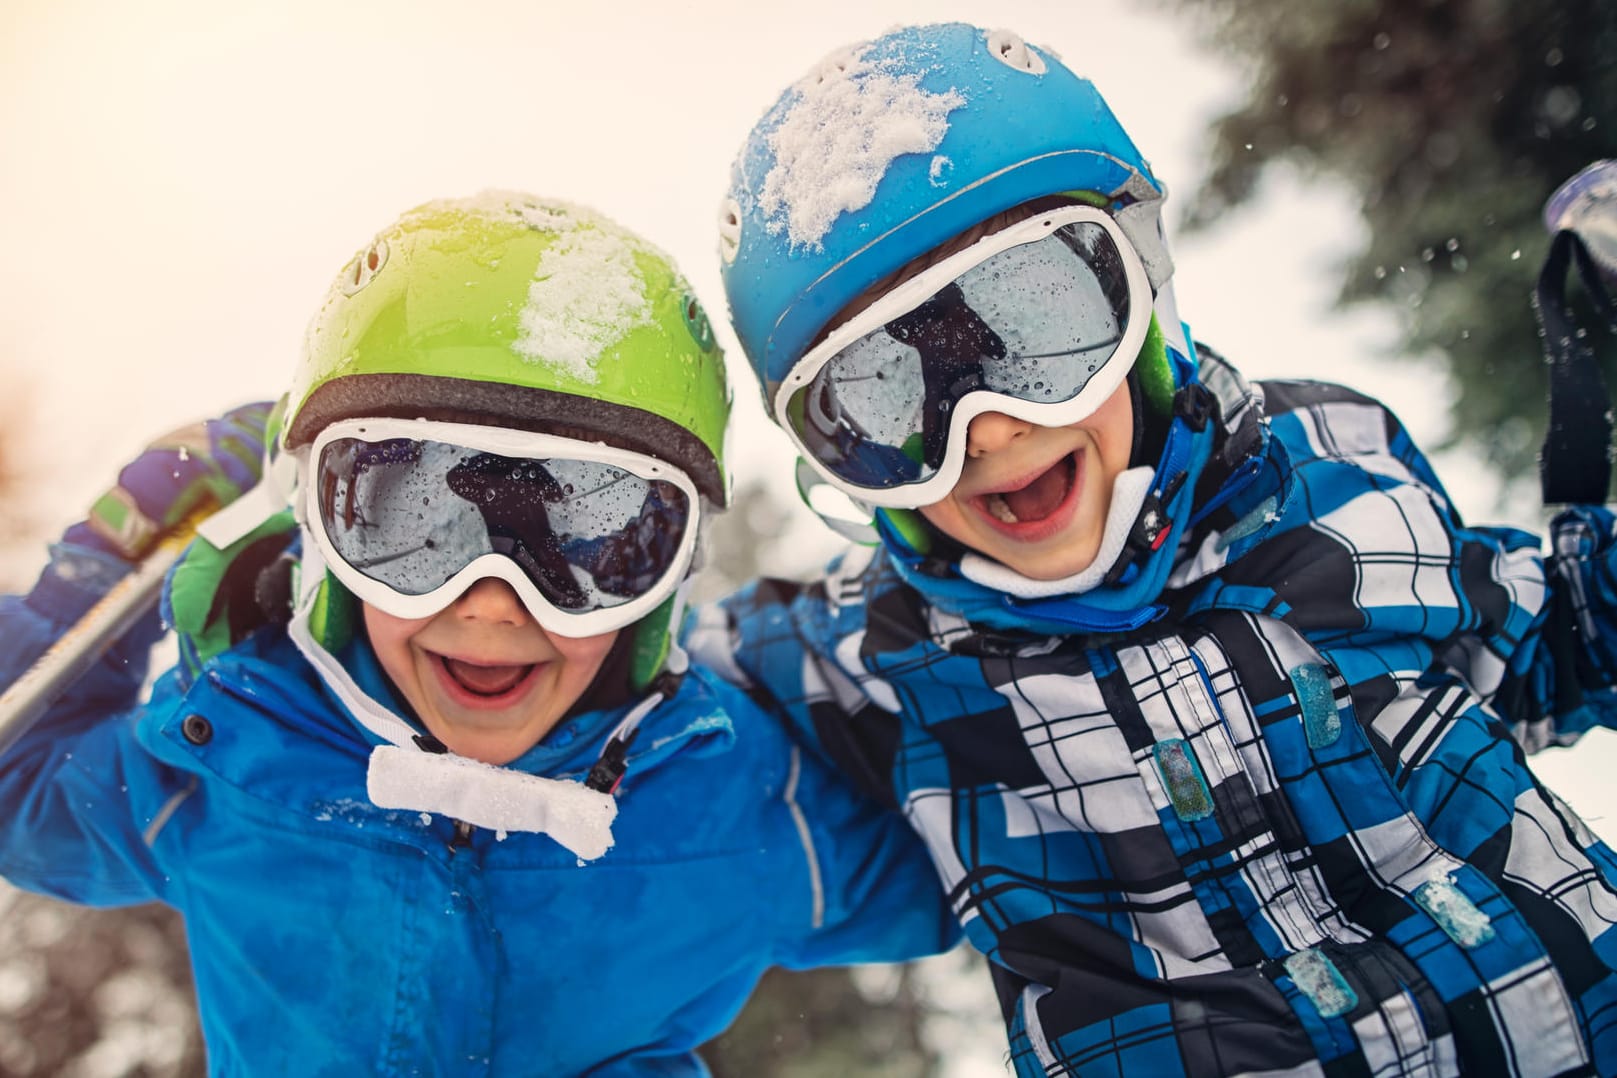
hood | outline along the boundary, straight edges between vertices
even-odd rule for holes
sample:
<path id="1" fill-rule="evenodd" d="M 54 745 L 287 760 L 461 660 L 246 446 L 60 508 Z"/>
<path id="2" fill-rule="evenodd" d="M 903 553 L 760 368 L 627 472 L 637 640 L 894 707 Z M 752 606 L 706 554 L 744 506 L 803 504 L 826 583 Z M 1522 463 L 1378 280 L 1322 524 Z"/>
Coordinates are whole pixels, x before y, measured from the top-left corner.
<path id="1" fill-rule="evenodd" d="M 972 552 L 951 560 L 925 554 L 884 514 L 878 514 L 878 532 L 891 564 L 902 578 L 939 609 L 982 626 L 1054 634 L 1125 632 L 1147 624 L 1166 613 L 1165 590 L 1186 586 L 1244 555 L 1270 533 L 1286 508 L 1292 484 L 1289 457 L 1272 434 L 1264 414 L 1261 388 L 1247 383 L 1231 365 L 1200 344 L 1193 360 L 1170 348 L 1176 390 L 1172 417 L 1163 453 L 1152 471 L 1139 467 L 1119 475 L 1101 558 L 1109 568 L 1103 573 L 1088 570 L 1064 581 L 1034 581 Z"/>

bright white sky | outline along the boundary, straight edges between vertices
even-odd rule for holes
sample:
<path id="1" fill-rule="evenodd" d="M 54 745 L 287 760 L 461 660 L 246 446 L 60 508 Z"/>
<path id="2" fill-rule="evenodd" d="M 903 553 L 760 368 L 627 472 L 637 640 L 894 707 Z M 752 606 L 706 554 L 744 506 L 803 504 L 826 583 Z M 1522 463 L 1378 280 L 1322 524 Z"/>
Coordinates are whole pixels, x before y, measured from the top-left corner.
<path id="1" fill-rule="evenodd" d="M 672 252 L 707 302 L 735 367 L 745 368 L 723 319 L 713 224 L 732 156 L 754 121 L 785 87 L 825 53 L 898 23 L 957 19 L 1013 28 L 1095 80 L 1170 190 L 1170 225 L 1200 179 L 1208 121 L 1240 93 L 1240 73 L 1193 48 L 1187 26 L 1120 0 L 864 0 L 557 3 L 552 0 L 314 0 L 221 4 L 214 0 L 12 0 L 0 6 L 0 358 L 6 414 L 32 498 L 27 528 L 38 537 L 59 530 L 147 438 L 182 422 L 282 390 L 306 324 L 334 273 L 380 227 L 416 203 L 497 186 L 592 204 Z M 1335 262 L 1357 246 L 1361 227 L 1343 191 L 1284 179 L 1215 232 L 1176 243 L 1179 310 L 1196 332 L 1254 375 L 1292 374 L 1341 380 L 1387 399 L 1426 444 L 1443 434 L 1445 390 L 1433 368 L 1412 362 L 1372 362 L 1392 338 L 1385 313 L 1330 314 Z M 740 481 L 763 475 L 789 490 L 786 443 L 764 422 L 743 372 L 732 457 Z M 1438 464 L 1465 515 L 1538 526 L 1530 501 L 1501 506 L 1496 485 L 1471 457 L 1449 454 Z M 1542 770 L 1593 815 L 1605 745 L 1543 762 Z M 814 562 L 834 544 L 807 515 L 794 549 Z M 19 582 L 43 556 L 36 545 L 0 563 L 0 581 Z"/>
<path id="2" fill-rule="evenodd" d="M 219 4 L 202 0 L 15 0 L 0 12 L 0 372 L 37 425 L 24 461 L 39 490 L 39 527 L 51 529 L 102 486 L 111 468 L 157 431 L 245 398 L 276 395 L 287 379 L 303 328 L 336 270 L 370 235 L 410 205 L 492 187 L 524 189 L 594 205 L 673 253 L 717 317 L 725 343 L 713 224 L 732 156 L 753 122 L 785 86 L 831 49 L 907 21 L 986 18 L 1052 47 L 1097 83 L 1172 191 L 1189 194 L 1199 178 L 1207 120 L 1239 91 L 1238 75 L 1191 48 L 1183 27 L 1112 0 L 972 3 L 830 0 L 800 6 L 721 0 L 593 5 L 501 0 Z M 1255 374 L 1304 373 L 1345 379 L 1392 399 L 1428 442 L 1442 431 L 1440 386 L 1427 369 L 1366 363 L 1388 337 L 1386 316 L 1328 317 L 1333 260 L 1354 246 L 1359 227 L 1342 192 L 1288 182 L 1215 233 L 1178 244 L 1180 309 L 1195 331 Z M 738 379 L 737 477 L 785 475 L 786 445 L 761 419 L 750 383 Z M 1492 509 L 1493 486 L 1473 475 L 1450 479 L 1471 512 Z"/>

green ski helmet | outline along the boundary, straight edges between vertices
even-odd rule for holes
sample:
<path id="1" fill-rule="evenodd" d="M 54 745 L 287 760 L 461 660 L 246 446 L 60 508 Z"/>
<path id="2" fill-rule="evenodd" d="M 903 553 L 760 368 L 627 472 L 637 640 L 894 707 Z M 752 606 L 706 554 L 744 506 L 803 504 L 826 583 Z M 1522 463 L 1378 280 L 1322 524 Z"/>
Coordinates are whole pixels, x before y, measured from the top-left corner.
<path id="1" fill-rule="evenodd" d="M 654 456 L 684 469 L 706 502 L 721 508 L 729 501 L 723 449 L 731 399 L 723 359 L 704 310 L 670 259 L 638 236 L 588 208 L 513 192 L 487 192 L 470 198 L 430 202 L 410 211 L 381 232 L 342 269 L 311 324 L 281 424 L 280 450 L 295 460 L 325 427 L 340 420 L 378 417 L 421 418 L 535 430 L 603 442 Z M 632 682 L 647 684 L 667 656 L 675 599 L 634 626 Z M 338 646 L 351 632 L 354 600 L 329 573 L 310 623 L 316 637 L 328 647 Z"/>
<path id="2" fill-rule="evenodd" d="M 588 208 L 511 192 L 486 192 L 468 199 L 432 201 L 404 214 L 345 265 L 312 323 L 289 395 L 281 448 L 296 451 L 334 421 L 365 417 L 418 417 L 567 432 L 647 453 L 684 468 L 708 502 L 723 507 L 728 498 L 723 442 L 731 402 L 724 365 L 706 314 L 669 258 L 641 238 Z"/>

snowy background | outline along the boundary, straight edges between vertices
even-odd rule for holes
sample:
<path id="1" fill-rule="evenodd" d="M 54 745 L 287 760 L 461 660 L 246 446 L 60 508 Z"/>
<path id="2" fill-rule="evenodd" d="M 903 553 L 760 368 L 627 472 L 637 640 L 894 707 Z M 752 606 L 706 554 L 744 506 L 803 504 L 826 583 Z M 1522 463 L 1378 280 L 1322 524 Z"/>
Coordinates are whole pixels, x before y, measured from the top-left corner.
<path id="1" fill-rule="evenodd" d="M 1013 28 L 1096 81 L 1170 190 L 1170 224 L 1199 179 L 1207 121 L 1236 98 L 1242 74 L 1199 50 L 1165 14 L 1115 0 L 980 3 L 817 0 L 813 3 L 557 4 L 545 0 L 217 3 L 200 0 L 10 0 L 0 5 L 0 367 L 7 451 L 22 479 L 23 504 L 0 557 L 0 583 L 21 586 L 44 559 L 40 542 L 75 516 L 146 439 L 174 425 L 283 389 L 305 325 L 334 273 L 376 230 L 415 203 L 496 186 L 590 203 L 671 252 L 709 305 L 734 365 L 738 410 L 731 451 L 738 482 L 768 481 L 794 515 L 788 540 L 775 545 L 781 573 L 807 572 L 835 543 L 790 493 L 787 444 L 764 421 L 735 342 L 723 323 L 713 224 L 733 153 L 757 116 L 823 53 L 897 23 L 957 19 Z M 1391 317 L 1374 311 L 1331 313 L 1337 261 L 1361 242 L 1361 226 L 1345 191 L 1282 177 L 1247 211 L 1176 245 L 1179 308 L 1192 328 L 1254 376 L 1289 374 L 1338 379 L 1387 400 L 1426 445 L 1445 435 L 1442 379 L 1421 357 L 1391 356 Z M 1617 790 L 1603 773 L 1614 743 L 1594 736 L 1577 750 L 1540 756 L 1538 771 L 1609 837 L 1617 837 Z M 1530 490 L 1510 497 L 1468 454 L 1441 455 L 1438 467 L 1467 518 L 1541 526 Z M 952 1074 L 1001 1073 L 1002 1044 L 991 1039 L 976 1055 L 962 1048 Z"/>

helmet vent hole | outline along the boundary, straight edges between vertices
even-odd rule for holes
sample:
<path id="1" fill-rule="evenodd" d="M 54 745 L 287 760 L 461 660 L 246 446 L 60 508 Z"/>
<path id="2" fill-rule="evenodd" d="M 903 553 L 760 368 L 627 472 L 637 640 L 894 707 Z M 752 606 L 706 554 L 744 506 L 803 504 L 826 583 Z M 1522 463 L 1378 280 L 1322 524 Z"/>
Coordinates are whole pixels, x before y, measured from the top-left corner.
<path id="1" fill-rule="evenodd" d="M 370 247 L 358 253 L 344 272 L 340 284 L 341 290 L 345 295 L 352 296 L 365 287 L 385 264 L 388 256 L 388 248 L 385 240 L 377 239 Z"/>
<path id="2" fill-rule="evenodd" d="M 1036 75 L 1043 75 L 1046 70 L 1045 62 L 1035 51 L 1030 48 L 1020 36 L 1012 31 L 1002 29 L 989 32 L 987 41 L 991 54 L 1000 61 L 1017 70 Z"/>
<path id="3" fill-rule="evenodd" d="M 725 199 L 720 208 L 718 225 L 720 253 L 726 263 L 733 262 L 738 252 L 741 234 L 741 215 L 739 203 L 734 197 Z"/>

